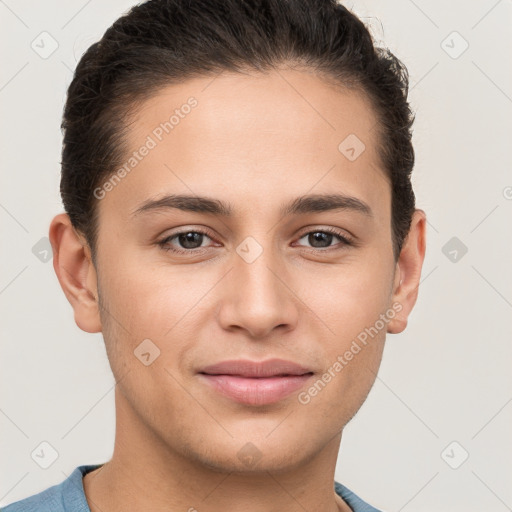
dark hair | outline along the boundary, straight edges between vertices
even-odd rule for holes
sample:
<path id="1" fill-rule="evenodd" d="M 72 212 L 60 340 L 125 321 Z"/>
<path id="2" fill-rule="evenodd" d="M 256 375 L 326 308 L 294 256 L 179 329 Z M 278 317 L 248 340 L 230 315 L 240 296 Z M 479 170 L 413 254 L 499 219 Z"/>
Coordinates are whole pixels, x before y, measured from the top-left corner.
<path id="1" fill-rule="evenodd" d="M 125 139 L 131 114 L 143 102 L 163 87 L 191 78 L 216 74 L 222 71 L 270 70 L 284 64 L 313 70 L 328 81 L 360 90 L 370 99 L 378 119 L 379 152 L 384 171 L 391 184 L 392 202 L 391 227 L 394 258 L 398 258 L 415 209 L 415 198 L 410 179 L 414 161 L 411 129 L 414 118 L 408 103 L 408 73 L 404 65 L 388 50 L 374 46 L 370 33 L 358 18 L 335 0 L 151 0 L 134 7 L 116 21 L 98 42 L 89 47 L 78 64 L 68 91 L 62 122 L 63 135 L 61 193 L 64 206 L 74 227 L 85 236 L 94 257 L 98 225 L 95 188 L 113 174 L 128 151 Z"/>

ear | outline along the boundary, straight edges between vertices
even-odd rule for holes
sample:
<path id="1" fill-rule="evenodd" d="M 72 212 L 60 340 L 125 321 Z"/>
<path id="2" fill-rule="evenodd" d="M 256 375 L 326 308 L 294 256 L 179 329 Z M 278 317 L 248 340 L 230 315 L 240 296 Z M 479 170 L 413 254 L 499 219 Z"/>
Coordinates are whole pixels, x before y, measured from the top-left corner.
<path id="1" fill-rule="evenodd" d="M 416 302 L 426 247 L 426 213 L 422 210 L 416 209 L 413 216 L 409 233 L 405 240 L 396 266 L 392 297 L 392 303 L 397 304 L 395 317 L 388 322 L 387 329 L 388 333 L 396 334 L 402 332 L 407 326 L 408 317 Z M 400 311 L 398 305 L 402 306 Z"/>
<path id="2" fill-rule="evenodd" d="M 90 249 L 83 237 L 79 236 L 71 223 L 69 216 L 63 213 L 54 217 L 50 225 L 49 236 L 53 252 L 53 266 L 64 293 L 73 308 L 75 321 L 79 328 L 86 332 L 92 333 L 101 332 L 102 329 L 99 312 L 97 286 L 97 276 L 92 260 Z"/>

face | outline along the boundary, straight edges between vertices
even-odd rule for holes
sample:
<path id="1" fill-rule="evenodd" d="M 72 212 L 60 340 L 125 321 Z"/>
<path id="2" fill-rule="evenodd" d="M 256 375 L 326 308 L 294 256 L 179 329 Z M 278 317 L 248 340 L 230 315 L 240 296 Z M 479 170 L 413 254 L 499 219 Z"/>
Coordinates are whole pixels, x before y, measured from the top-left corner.
<path id="1" fill-rule="evenodd" d="M 297 465 L 314 455 L 341 431 L 366 398 L 380 364 L 388 322 L 399 307 L 392 300 L 396 269 L 391 242 L 391 188 L 378 159 L 376 119 L 367 98 L 355 91 L 334 88 L 308 72 L 284 70 L 258 75 L 222 74 L 216 78 L 199 78 L 164 89 L 143 104 L 129 130 L 125 172 L 97 189 L 99 218 L 96 270 L 102 329 L 111 367 L 118 384 L 117 408 L 127 422 L 126 431 L 146 432 L 164 448 L 215 468 L 249 470 L 244 450 L 259 458 L 258 468 L 269 470 Z M 222 381 L 235 395 L 219 392 L 219 380 L 199 373 L 208 366 L 227 360 L 264 361 L 275 358 L 291 361 L 305 368 L 306 376 L 282 384 L 268 383 L 268 393 L 243 381 Z"/>

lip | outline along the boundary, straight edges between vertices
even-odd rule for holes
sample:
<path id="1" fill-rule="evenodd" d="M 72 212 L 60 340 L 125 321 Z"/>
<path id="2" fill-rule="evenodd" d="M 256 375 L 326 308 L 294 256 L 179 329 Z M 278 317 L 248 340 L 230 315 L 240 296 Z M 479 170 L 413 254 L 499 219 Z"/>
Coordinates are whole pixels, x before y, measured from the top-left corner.
<path id="1" fill-rule="evenodd" d="M 237 360 L 225 361 L 203 368 L 199 373 L 200 378 L 222 394 L 237 402 L 249 405 L 262 405 L 275 403 L 301 388 L 313 375 L 313 371 L 294 362 L 280 359 L 272 359 L 267 361 L 257 362 L 246 360 Z"/>
<path id="2" fill-rule="evenodd" d="M 201 369 L 199 373 L 203 373 L 213 375 L 233 375 L 252 378 L 255 377 L 270 377 L 284 375 L 293 375 L 297 376 L 312 372 L 312 370 L 292 361 L 274 358 L 265 361 L 237 360 L 229 360 L 214 364 Z"/>

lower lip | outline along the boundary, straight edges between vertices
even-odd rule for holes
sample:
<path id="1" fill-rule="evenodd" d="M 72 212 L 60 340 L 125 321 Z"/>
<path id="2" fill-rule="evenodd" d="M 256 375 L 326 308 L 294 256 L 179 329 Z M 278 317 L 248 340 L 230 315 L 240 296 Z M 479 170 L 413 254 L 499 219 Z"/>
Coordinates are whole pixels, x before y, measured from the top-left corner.
<path id="1" fill-rule="evenodd" d="M 219 392 L 240 403 L 251 405 L 262 405 L 276 403 L 292 393 L 299 390 L 314 375 L 308 372 L 308 374 L 297 376 L 280 376 L 264 378 L 252 378 L 230 375 L 215 375 L 201 374 L 199 375 L 211 384 Z"/>

